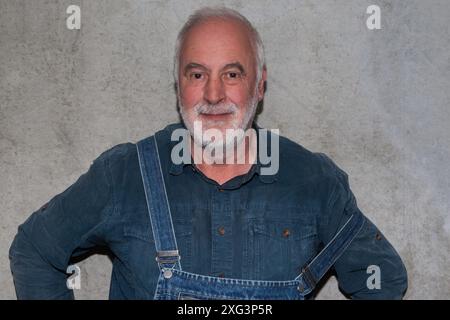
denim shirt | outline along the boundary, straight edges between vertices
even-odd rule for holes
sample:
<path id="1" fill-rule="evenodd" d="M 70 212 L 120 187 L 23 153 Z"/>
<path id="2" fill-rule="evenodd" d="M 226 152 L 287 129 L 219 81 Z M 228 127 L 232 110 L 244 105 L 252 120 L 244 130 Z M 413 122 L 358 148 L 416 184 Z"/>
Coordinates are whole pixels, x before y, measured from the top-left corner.
<path id="1" fill-rule="evenodd" d="M 280 155 L 278 172 L 272 175 L 261 175 L 261 162 L 254 164 L 248 173 L 234 178 L 221 185 L 208 178 L 192 164 L 173 164 L 170 155 L 175 142 L 171 141 L 171 131 L 183 126 L 177 122 L 156 133 L 164 178 L 183 270 L 198 274 L 228 278 L 262 280 L 292 280 L 301 272 L 301 268 L 312 259 L 332 238 L 352 213 L 359 209 L 349 185 L 347 175 L 322 153 L 314 153 L 282 136 L 279 141 Z M 76 182 L 36 211 L 20 226 L 9 252 L 16 293 L 19 299 L 73 299 L 73 292 L 66 287 L 66 269 L 73 259 L 99 249 L 107 249 L 112 258 L 113 267 L 109 298 L 114 299 L 153 299 L 159 272 L 155 259 L 156 253 L 139 166 L 135 144 L 127 143 L 118 145 L 102 153 Z M 400 257 L 385 237 L 368 218 L 364 227 L 335 264 L 334 269 L 341 291 L 349 297 L 357 299 L 401 299 L 407 287 L 407 274 Z M 380 286 L 375 288 L 368 286 L 368 267 L 379 266 Z"/>

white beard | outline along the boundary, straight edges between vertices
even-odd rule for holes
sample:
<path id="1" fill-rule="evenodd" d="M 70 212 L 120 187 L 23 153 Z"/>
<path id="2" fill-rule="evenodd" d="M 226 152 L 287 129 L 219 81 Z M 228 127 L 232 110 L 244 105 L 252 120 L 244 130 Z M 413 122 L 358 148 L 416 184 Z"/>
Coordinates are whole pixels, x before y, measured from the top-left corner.
<path id="1" fill-rule="evenodd" d="M 257 90 L 245 107 L 247 111 L 243 118 L 239 121 L 237 118 L 238 107 L 233 103 L 216 105 L 200 104 L 195 105 L 192 111 L 188 113 L 184 112 L 185 109 L 181 103 L 181 99 L 179 97 L 180 110 L 180 114 L 184 123 L 195 143 L 203 148 L 207 147 L 212 148 L 228 148 L 237 141 L 237 146 L 239 146 L 244 136 L 239 136 L 236 140 L 234 139 L 230 141 L 227 140 L 223 141 L 226 136 L 225 129 L 243 130 L 244 132 L 249 129 L 256 113 L 258 102 Z M 203 113 L 228 113 L 229 111 L 233 120 L 227 121 L 230 125 L 224 129 L 225 121 L 213 121 L 197 120 L 198 116 Z M 221 137 L 211 140 L 203 139 L 204 134 L 207 129 L 219 129 L 222 133 Z M 194 121 L 202 121 L 202 131 L 201 136 L 195 134 L 194 127 Z"/>

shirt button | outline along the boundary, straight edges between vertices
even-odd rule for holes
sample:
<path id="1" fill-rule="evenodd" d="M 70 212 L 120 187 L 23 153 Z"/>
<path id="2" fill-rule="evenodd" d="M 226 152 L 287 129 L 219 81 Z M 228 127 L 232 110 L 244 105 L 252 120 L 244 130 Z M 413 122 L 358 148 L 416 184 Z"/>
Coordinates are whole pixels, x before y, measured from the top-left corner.
<path id="1" fill-rule="evenodd" d="M 376 235 L 376 240 L 381 240 L 382 238 L 382 237 L 378 232 Z"/>
<path id="2" fill-rule="evenodd" d="M 290 235 L 290 230 L 288 229 L 284 229 L 283 232 L 283 237 L 288 238 Z"/>
<path id="3" fill-rule="evenodd" d="M 225 190 L 220 188 L 219 187 L 218 191 L 223 192 Z"/>
<path id="4" fill-rule="evenodd" d="M 218 230 L 218 232 L 222 237 L 225 233 L 225 231 L 224 227 L 220 227 Z"/>

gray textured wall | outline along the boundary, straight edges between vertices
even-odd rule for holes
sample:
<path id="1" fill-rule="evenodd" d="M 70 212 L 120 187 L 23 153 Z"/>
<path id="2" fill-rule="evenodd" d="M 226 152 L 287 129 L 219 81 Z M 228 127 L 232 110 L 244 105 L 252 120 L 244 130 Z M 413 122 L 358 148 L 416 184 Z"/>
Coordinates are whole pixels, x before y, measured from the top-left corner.
<path id="1" fill-rule="evenodd" d="M 177 31 L 191 11 L 205 4 L 225 4 L 240 11 L 252 21 L 260 31 L 266 47 L 269 77 L 264 110 L 258 119 L 261 126 L 280 129 L 281 133 L 310 149 L 327 153 L 348 173 L 360 207 L 381 229 L 403 257 L 409 272 L 409 288 L 406 299 L 450 298 L 450 171 L 448 161 L 450 154 L 450 81 L 449 38 L 450 1 L 382 0 L 298 1 L 203 1 L 43 0 L 0 0 L 0 299 L 15 299 L 7 252 L 18 225 L 50 198 L 68 187 L 102 151 L 118 143 L 137 140 L 178 119 L 171 75 L 173 46 Z M 78 265 L 82 268 L 82 289 L 76 292 L 77 298 L 107 298 L 111 265 L 105 256 L 93 256 Z M 382 15 L 382 30 L 370 31 L 366 28 L 366 7 L 371 4 L 380 5 Z M 69 4 L 81 5 L 81 30 L 67 30 L 65 10 Z M 324 299 L 343 299 L 332 277 L 318 297 Z"/>

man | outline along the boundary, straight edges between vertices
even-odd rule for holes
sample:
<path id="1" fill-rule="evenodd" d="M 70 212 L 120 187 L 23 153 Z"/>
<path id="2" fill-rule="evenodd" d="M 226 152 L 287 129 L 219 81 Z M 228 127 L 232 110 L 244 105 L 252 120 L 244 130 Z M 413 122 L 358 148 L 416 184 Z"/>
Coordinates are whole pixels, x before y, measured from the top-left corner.
<path id="1" fill-rule="evenodd" d="M 256 107 L 263 98 L 267 76 L 261 39 L 248 20 L 235 11 L 224 8 L 204 8 L 194 13 L 179 32 L 175 56 L 175 76 L 182 123 L 171 125 L 138 143 L 119 145 L 103 153 L 75 183 L 37 211 L 21 226 L 10 250 L 11 267 L 18 298 L 37 298 L 58 299 L 73 298 L 73 293 L 66 286 L 66 270 L 70 260 L 98 247 L 107 247 L 114 258 L 110 292 L 110 299 L 301 299 L 313 297 L 317 283 L 330 268 L 334 268 L 342 292 L 354 299 L 401 299 L 407 287 L 406 270 L 400 258 L 384 236 L 359 210 L 348 183 L 347 175 L 323 154 L 313 153 L 288 139 L 270 134 L 271 144 L 255 144 L 266 139 L 254 121 Z M 279 163 L 273 171 L 266 171 L 260 155 L 266 145 L 274 147 L 268 151 L 279 156 Z M 188 128 L 181 162 L 176 158 L 179 141 L 173 139 L 177 130 Z M 249 136 L 238 135 L 230 142 L 228 138 L 231 129 L 257 133 Z M 244 157 L 237 156 L 239 150 L 243 150 Z M 371 280 L 371 272 L 379 272 Z"/>

